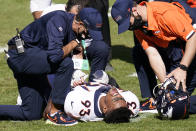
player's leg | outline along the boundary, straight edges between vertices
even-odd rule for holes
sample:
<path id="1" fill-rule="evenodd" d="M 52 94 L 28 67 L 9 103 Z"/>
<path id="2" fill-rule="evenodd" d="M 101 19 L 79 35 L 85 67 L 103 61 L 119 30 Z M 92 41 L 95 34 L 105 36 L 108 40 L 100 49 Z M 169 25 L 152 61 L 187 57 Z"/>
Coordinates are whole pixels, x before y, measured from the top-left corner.
<path id="1" fill-rule="evenodd" d="M 190 106 L 189 113 L 192 114 L 196 114 L 196 95 L 192 95 L 194 96 L 190 96 Z"/>
<path id="2" fill-rule="evenodd" d="M 67 126 L 71 126 L 77 124 L 78 122 L 64 113 L 64 111 L 63 107 L 66 96 L 71 89 L 71 80 L 74 69 L 73 66 L 73 62 L 71 58 L 67 57 L 62 60 L 54 75 L 47 78 L 53 79 L 55 79 L 49 82 L 54 82 L 54 86 L 52 87 L 51 98 L 52 101 L 49 104 L 47 109 L 45 110 L 47 114 L 45 114 L 46 116 L 46 123 L 49 124 L 60 125 Z M 48 112 L 50 113 L 47 113 Z"/>
<path id="3" fill-rule="evenodd" d="M 73 62 L 71 58 L 70 57 L 66 57 L 65 59 L 64 57 L 64 61 L 63 59 L 61 63 L 60 63 L 58 68 L 54 74 L 54 88 L 52 88 L 52 93 L 51 91 L 52 99 L 53 103 L 63 105 L 64 103 L 65 98 L 68 92 L 70 91 L 71 87 L 71 80 L 74 69 L 73 66 Z"/>
<path id="4" fill-rule="evenodd" d="M 54 64 L 50 63 L 49 64 L 48 57 L 46 51 L 36 47 L 31 47 L 33 48 L 26 48 L 24 53 L 22 54 L 18 54 L 16 50 L 9 50 L 8 54 L 9 52 L 10 57 L 8 60 L 8 64 L 15 74 L 19 73 L 35 75 L 46 74 L 50 73 L 54 73 L 55 74 L 54 85 L 52 92 L 54 98 L 54 102 L 61 104 L 63 104 L 66 95 L 65 90 L 65 88 L 70 88 L 71 77 L 73 72 L 73 64 L 72 60 L 68 57 L 61 61 L 61 63 Z M 56 102 L 60 100 L 62 102 Z M 58 100 L 55 99 L 60 99 Z"/>
<path id="5" fill-rule="evenodd" d="M 92 79 L 92 74 L 96 72 L 94 71 L 101 70 L 105 70 L 106 64 L 107 64 L 107 60 L 109 53 L 109 46 L 102 41 L 93 41 L 89 47 L 87 49 L 87 53 L 89 60 L 90 58 L 91 64 L 91 70 L 89 78 L 89 81 L 92 81 L 93 77 Z"/>
<path id="6" fill-rule="evenodd" d="M 193 92 L 196 87 L 196 65 L 195 67 L 196 63 L 196 56 L 189 67 L 187 74 L 187 81 L 186 79 L 187 87 L 189 89 L 187 89 L 190 94 Z M 192 96 L 190 98 L 190 108 L 189 112 L 192 114 L 196 114 L 196 95 Z"/>
<path id="7" fill-rule="evenodd" d="M 157 84 L 157 81 L 154 73 L 153 72 L 152 68 L 151 68 L 149 63 L 148 58 L 145 53 L 136 37 L 134 37 L 135 46 L 134 46 L 132 55 L 135 68 L 137 73 L 140 86 L 140 90 L 141 92 L 142 98 L 153 97 L 153 92 L 152 94 L 153 86 L 154 88 Z"/>
<path id="8" fill-rule="evenodd" d="M 195 67 L 196 63 L 196 55 L 188 69 L 187 73 L 187 77 L 186 82 L 187 90 L 190 94 L 190 96 L 195 89 L 196 87 L 196 65 Z M 190 97 L 190 108 L 189 112 L 192 114 L 196 114 L 196 95 L 194 95 Z"/>
<path id="9" fill-rule="evenodd" d="M 110 61 L 112 58 L 112 51 L 110 32 L 110 28 L 108 14 L 109 4 L 109 0 L 90 0 L 89 3 L 90 3 L 90 7 L 92 7 L 98 10 L 101 14 L 103 22 L 102 25 L 102 29 L 103 41 L 110 47 L 109 50 L 109 54 L 107 60 L 107 62 L 105 70 L 108 71 L 112 71 L 113 69 L 112 65 L 111 65 Z"/>
<path id="10" fill-rule="evenodd" d="M 40 76 L 20 75 L 15 75 L 16 78 L 18 83 L 19 88 L 19 92 L 22 100 L 22 105 L 0 105 L 0 119 L 3 120 L 38 120 L 42 118 L 42 116 L 43 110 L 46 105 L 47 97 L 48 96 L 50 92 L 50 88 L 46 87 L 45 83 L 47 82 L 46 76 Z M 48 92 L 48 94 L 45 93 Z"/>
<path id="11" fill-rule="evenodd" d="M 9 66 L 13 71 L 15 73 L 34 74 L 46 74 L 51 72 L 51 67 L 49 62 L 48 59 L 46 51 L 45 51 L 41 49 L 36 47 L 31 47 L 33 48 L 25 48 L 25 52 L 21 54 L 18 54 L 16 49 L 9 49 L 8 52 L 9 56 L 10 56 L 8 60 L 7 61 Z"/>
<path id="12" fill-rule="evenodd" d="M 154 73 L 149 63 L 148 58 L 136 37 L 134 35 L 134 41 L 135 45 L 133 49 L 132 55 L 134 64 L 137 74 L 140 86 L 140 88 L 141 94 L 143 98 L 149 98 L 141 102 L 140 107 L 140 111 L 145 112 L 156 112 L 156 108 L 154 103 L 153 94 L 153 87 L 157 85 L 157 81 Z"/>

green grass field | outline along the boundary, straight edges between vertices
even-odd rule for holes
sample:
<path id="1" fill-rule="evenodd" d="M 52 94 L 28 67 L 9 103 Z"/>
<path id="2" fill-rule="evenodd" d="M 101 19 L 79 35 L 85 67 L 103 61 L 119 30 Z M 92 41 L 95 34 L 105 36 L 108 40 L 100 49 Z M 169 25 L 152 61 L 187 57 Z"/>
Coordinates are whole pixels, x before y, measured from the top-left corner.
<path id="1" fill-rule="evenodd" d="M 44 120 L 24 122 L 4 121 L 0 121 L 0 131 L 14 131 L 44 130 L 60 130 L 83 131 L 106 131 L 104 130 L 131 131 L 139 130 L 148 131 L 186 131 L 192 131 L 196 130 L 196 115 L 190 115 L 190 118 L 186 120 L 178 120 L 174 121 L 157 119 L 156 115 L 152 114 L 140 114 L 140 116 L 129 123 L 117 124 L 107 124 L 103 122 L 97 122 L 79 123 L 78 125 L 71 127 L 67 127 L 48 125 L 45 124 Z M 137 78 L 135 77 L 129 77 L 130 74 L 135 72 L 133 62 L 131 56 L 131 51 L 133 44 L 133 38 L 131 32 L 127 32 L 121 35 L 117 35 L 117 26 L 115 22 L 110 18 L 110 23 L 112 43 L 113 58 L 111 62 L 115 70 L 112 72 L 107 72 L 111 75 L 116 79 L 120 86 L 124 89 L 130 90 L 136 94 L 139 98 L 141 100 L 140 90 Z M 0 47 L 4 47 L 9 39 L 16 34 L 14 29 L 17 27 L 21 29 L 31 22 L 33 21 L 29 8 L 29 0 L 0 0 Z M 11 71 L 8 67 L 4 58 L 3 52 L 0 56 L 0 104 L 16 104 L 16 99 L 18 94 L 16 82 L 13 76 Z M 65 0 L 54 0 L 55 3 L 61 3 L 65 2 Z M 113 5 L 114 0 L 110 0 L 110 5 Z"/>

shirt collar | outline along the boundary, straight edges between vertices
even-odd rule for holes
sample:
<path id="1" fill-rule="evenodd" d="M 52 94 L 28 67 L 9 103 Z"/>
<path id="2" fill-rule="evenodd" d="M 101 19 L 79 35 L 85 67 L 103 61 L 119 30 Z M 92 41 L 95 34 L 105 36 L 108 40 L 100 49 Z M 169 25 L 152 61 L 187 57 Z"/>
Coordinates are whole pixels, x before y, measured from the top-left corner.
<path id="1" fill-rule="evenodd" d="M 142 1 L 144 2 L 142 2 L 138 5 L 146 5 L 147 9 L 147 29 L 150 30 L 156 30 L 158 27 L 158 25 L 155 18 L 154 17 L 154 13 L 152 8 L 148 2 Z M 146 28 L 146 25 L 145 26 Z"/>
<path id="2" fill-rule="evenodd" d="M 108 92 L 111 87 L 109 86 L 104 86 L 95 91 L 94 100 L 94 111 L 96 116 L 100 118 L 103 118 L 104 116 L 104 115 L 99 109 L 99 99 L 101 94 L 106 93 Z"/>

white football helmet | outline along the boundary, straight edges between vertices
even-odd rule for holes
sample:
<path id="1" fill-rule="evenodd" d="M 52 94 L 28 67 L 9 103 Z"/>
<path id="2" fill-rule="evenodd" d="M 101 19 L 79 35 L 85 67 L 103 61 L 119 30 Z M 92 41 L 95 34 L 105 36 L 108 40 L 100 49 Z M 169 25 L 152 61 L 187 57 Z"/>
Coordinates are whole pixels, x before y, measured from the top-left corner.
<path id="1" fill-rule="evenodd" d="M 123 97 L 127 103 L 128 107 L 131 111 L 131 117 L 134 117 L 138 115 L 140 107 L 140 103 L 138 98 L 135 94 L 130 91 L 119 90 L 119 92 Z"/>

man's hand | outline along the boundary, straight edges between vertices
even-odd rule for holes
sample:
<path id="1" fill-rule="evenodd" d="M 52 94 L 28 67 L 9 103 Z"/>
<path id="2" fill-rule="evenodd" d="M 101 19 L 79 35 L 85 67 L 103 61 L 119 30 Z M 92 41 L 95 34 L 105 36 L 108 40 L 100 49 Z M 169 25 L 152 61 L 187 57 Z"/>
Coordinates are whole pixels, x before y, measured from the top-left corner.
<path id="1" fill-rule="evenodd" d="M 186 80 L 187 72 L 183 70 L 178 67 L 179 68 L 177 68 L 171 72 L 171 73 L 167 75 L 167 78 L 169 78 L 173 76 L 174 76 L 174 77 L 176 81 L 176 89 L 179 89 L 180 83 L 182 84 L 183 91 L 186 91 Z"/>
<path id="2" fill-rule="evenodd" d="M 180 64 L 185 66 L 187 69 L 195 56 L 196 52 L 196 43 L 195 45 L 196 37 L 196 33 L 194 33 L 191 38 L 188 39 L 186 44 L 184 56 L 183 56 L 181 61 Z M 176 87 L 178 89 L 181 81 L 183 89 L 185 92 L 186 88 L 186 81 L 187 71 L 185 71 L 186 69 L 185 70 L 182 68 L 178 67 L 167 76 L 168 77 L 174 76 L 174 78 L 175 78 L 177 82 Z"/>

